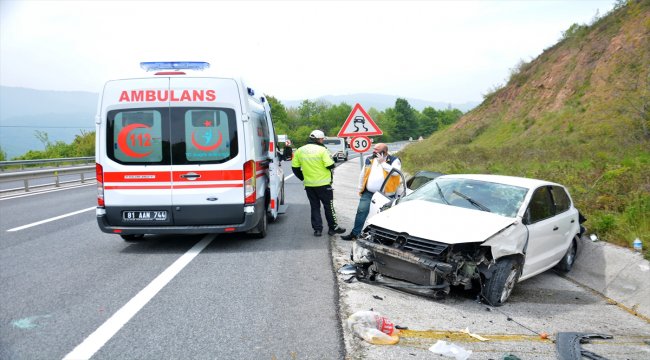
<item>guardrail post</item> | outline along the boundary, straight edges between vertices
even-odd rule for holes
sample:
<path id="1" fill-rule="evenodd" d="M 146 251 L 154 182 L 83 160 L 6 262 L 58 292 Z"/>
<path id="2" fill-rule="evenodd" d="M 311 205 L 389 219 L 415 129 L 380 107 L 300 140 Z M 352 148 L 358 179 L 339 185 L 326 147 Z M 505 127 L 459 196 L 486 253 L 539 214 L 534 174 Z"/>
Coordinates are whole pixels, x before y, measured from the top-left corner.
<path id="1" fill-rule="evenodd" d="M 55 177 L 55 187 L 60 187 L 60 181 L 58 171 L 54 173 Z"/>
<path id="2" fill-rule="evenodd" d="M 28 179 L 24 179 L 24 184 L 25 192 L 29 192 L 29 190 Z"/>
<path id="3" fill-rule="evenodd" d="M 84 173 L 82 172 L 80 175 L 81 179 L 81 183 L 85 183 Z"/>

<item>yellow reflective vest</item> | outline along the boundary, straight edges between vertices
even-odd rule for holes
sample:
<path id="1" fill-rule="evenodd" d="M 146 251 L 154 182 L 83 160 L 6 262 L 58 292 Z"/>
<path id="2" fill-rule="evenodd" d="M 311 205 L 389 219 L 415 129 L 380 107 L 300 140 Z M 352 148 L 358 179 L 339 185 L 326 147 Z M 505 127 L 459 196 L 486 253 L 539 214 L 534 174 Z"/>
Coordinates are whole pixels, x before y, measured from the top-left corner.
<path id="1" fill-rule="evenodd" d="M 400 182 L 400 176 L 392 176 L 386 183 L 384 190 L 384 194 L 388 196 L 393 196 L 396 192 Z M 364 171 L 361 189 L 360 194 L 364 192 L 366 188 L 367 183 L 372 166 L 372 162 L 377 160 L 375 159 L 366 159 L 366 165 Z M 389 164 L 393 164 L 391 163 L 398 158 L 389 155 L 385 161 Z M 384 178 L 386 178 L 389 172 L 383 169 Z"/>
<path id="2" fill-rule="evenodd" d="M 304 177 L 304 187 L 315 187 L 329 185 L 332 183 L 332 172 L 328 167 L 333 165 L 334 163 L 329 151 L 326 147 L 320 144 L 311 143 L 301 147 L 296 151 L 292 160 L 292 167 L 300 168 Z"/>

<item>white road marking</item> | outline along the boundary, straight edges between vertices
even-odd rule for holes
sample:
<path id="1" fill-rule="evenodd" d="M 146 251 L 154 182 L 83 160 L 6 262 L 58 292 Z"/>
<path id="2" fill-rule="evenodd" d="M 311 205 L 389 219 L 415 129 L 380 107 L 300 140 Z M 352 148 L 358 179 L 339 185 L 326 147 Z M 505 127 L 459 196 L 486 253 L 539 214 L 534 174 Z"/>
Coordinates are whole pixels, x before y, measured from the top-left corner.
<path id="1" fill-rule="evenodd" d="M 12 232 L 21 230 L 53 221 L 54 221 L 67 217 L 75 215 L 92 210 L 94 210 L 97 208 L 94 206 L 92 207 L 73 212 L 65 214 L 51 218 L 36 222 L 18 227 L 7 230 L 8 232 Z"/>
<path id="2" fill-rule="evenodd" d="M 63 360 L 72 360 L 89 359 L 100 349 L 168 283 L 206 247 L 212 242 L 216 235 L 212 234 L 206 236 L 178 259 L 135 296 L 73 350 L 65 356 Z"/>

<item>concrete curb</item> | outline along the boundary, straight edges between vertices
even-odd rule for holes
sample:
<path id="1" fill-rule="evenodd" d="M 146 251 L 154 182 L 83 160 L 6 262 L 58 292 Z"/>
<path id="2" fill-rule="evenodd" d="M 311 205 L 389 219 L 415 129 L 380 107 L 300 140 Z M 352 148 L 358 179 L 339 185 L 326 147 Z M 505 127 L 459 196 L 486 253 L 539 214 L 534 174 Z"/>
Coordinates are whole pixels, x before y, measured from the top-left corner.
<path id="1" fill-rule="evenodd" d="M 576 261 L 572 270 L 565 276 L 574 281 L 599 293 L 608 298 L 645 317 L 650 319 L 650 262 L 644 259 L 642 255 L 631 250 L 607 243 L 601 242 L 593 242 L 585 237 L 579 242 Z"/>

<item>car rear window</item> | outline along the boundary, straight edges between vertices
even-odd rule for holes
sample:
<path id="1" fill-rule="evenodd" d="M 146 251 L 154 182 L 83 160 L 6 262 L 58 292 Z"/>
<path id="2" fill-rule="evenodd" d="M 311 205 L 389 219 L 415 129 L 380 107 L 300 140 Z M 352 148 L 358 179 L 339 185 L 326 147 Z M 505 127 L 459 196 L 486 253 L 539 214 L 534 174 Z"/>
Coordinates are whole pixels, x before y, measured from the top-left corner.
<path id="1" fill-rule="evenodd" d="M 136 165 L 154 165 L 220 163 L 230 160 L 238 155 L 237 129 L 235 110 L 228 108 L 201 108 L 175 107 L 173 108 L 147 108 L 109 111 L 107 117 L 107 143 L 112 145 L 107 147 L 107 154 L 109 158 L 121 164 Z"/>
<path id="2" fill-rule="evenodd" d="M 168 136 L 167 109 L 149 109 L 112 110 L 107 113 L 107 143 L 112 145 L 107 147 L 107 156 L 118 163 L 127 164 L 169 164 L 169 153 L 166 149 L 165 143 Z"/>
<path id="3" fill-rule="evenodd" d="M 233 109 L 225 108 L 171 108 L 172 133 L 174 134 L 173 159 L 173 164 L 216 163 L 221 163 L 229 160 L 238 155 L 236 117 Z"/>

